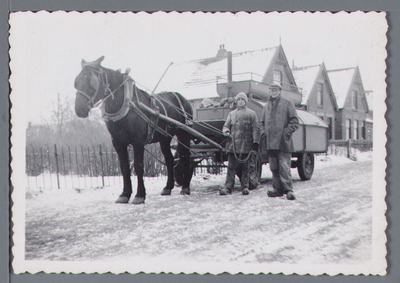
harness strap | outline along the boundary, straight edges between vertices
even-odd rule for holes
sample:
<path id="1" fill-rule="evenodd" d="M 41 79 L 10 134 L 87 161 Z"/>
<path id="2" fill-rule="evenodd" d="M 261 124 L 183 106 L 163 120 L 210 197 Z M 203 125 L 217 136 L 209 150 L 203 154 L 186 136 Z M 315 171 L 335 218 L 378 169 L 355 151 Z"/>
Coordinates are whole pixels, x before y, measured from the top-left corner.
<path id="1" fill-rule="evenodd" d="M 168 116 L 167 110 L 166 109 L 164 103 L 162 103 L 162 102 L 158 97 L 159 95 L 158 94 L 154 96 L 155 100 L 159 102 L 163 109 L 166 116 Z"/>
<path id="2" fill-rule="evenodd" d="M 146 139 L 146 144 L 150 142 L 152 142 L 151 141 L 153 137 L 152 136 L 150 140 L 149 132 L 151 132 L 152 131 L 151 128 L 155 129 L 153 131 L 157 131 L 166 137 L 169 136 L 168 132 L 165 130 L 164 130 L 157 126 L 157 123 L 151 119 L 146 115 L 145 115 L 139 107 L 140 106 L 136 105 L 133 101 L 130 101 L 130 104 L 132 108 L 148 125 L 148 133 Z M 140 102 L 137 91 L 137 87 L 135 85 L 135 94 L 138 104 Z M 168 114 L 166 113 L 165 113 L 166 115 Z M 157 120 L 158 122 L 158 117 Z"/>
<path id="3" fill-rule="evenodd" d="M 187 116 L 187 113 L 184 108 L 182 104 L 181 100 L 177 94 L 178 93 L 173 92 L 173 94 L 178 101 L 180 107 L 182 111 L 183 115 L 185 118 L 185 124 L 188 125 L 193 125 L 193 121 Z"/>
<path id="4" fill-rule="evenodd" d="M 146 144 L 150 143 L 153 139 L 159 119 L 159 115 L 160 113 L 159 108 L 156 104 L 154 95 L 150 97 L 150 102 L 151 108 L 155 110 L 156 114 L 157 115 L 151 116 L 152 125 L 149 123 L 146 140 L 145 142 Z"/>

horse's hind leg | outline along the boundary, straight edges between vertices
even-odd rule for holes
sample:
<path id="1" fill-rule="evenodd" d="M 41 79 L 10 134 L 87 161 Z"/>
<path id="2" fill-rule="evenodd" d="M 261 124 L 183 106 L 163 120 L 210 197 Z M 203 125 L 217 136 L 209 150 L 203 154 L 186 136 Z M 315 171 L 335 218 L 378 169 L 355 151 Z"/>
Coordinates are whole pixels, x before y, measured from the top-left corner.
<path id="1" fill-rule="evenodd" d="M 165 140 L 160 142 L 160 147 L 164 157 L 166 163 L 168 176 L 167 182 L 161 193 L 161 195 L 171 195 L 171 190 L 172 190 L 174 186 L 174 182 L 173 167 L 174 158 L 171 152 L 170 141 L 171 143 L 171 138 Z"/>
<path id="2" fill-rule="evenodd" d="M 191 163 L 190 156 L 190 137 L 188 133 L 184 131 L 181 131 L 181 132 L 177 134 L 178 140 L 179 141 L 178 146 L 178 152 L 180 161 L 178 162 L 182 162 L 182 166 L 183 170 L 182 171 L 183 175 L 182 182 L 182 188 L 180 194 L 185 195 L 190 195 L 190 186 L 191 174 L 190 161 Z"/>
<path id="3" fill-rule="evenodd" d="M 132 193 L 132 187 L 130 175 L 131 174 L 130 170 L 129 159 L 127 148 L 127 145 L 123 144 L 113 141 L 113 144 L 116 151 L 119 159 L 121 172 L 123 176 L 123 180 L 124 184 L 123 191 L 116 201 L 116 203 L 128 203 Z"/>

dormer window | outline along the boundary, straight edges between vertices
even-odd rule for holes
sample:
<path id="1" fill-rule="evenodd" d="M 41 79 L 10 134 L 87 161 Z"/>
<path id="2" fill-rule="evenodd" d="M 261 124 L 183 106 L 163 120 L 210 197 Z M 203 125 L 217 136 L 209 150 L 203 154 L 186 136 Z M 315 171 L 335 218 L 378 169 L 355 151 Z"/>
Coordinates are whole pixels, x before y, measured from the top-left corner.
<path id="1" fill-rule="evenodd" d="M 317 86 L 317 103 L 319 107 L 323 107 L 323 85 L 322 83 L 318 83 Z"/>
<path id="2" fill-rule="evenodd" d="M 358 102 L 357 104 L 358 100 L 358 95 L 357 91 L 353 90 L 351 95 L 352 105 L 352 109 L 358 109 L 358 104 L 357 106 Z"/>
<path id="3" fill-rule="evenodd" d="M 273 83 L 278 83 L 276 84 L 282 85 L 282 73 L 279 71 L 274 70 L 273 75 Z"/>

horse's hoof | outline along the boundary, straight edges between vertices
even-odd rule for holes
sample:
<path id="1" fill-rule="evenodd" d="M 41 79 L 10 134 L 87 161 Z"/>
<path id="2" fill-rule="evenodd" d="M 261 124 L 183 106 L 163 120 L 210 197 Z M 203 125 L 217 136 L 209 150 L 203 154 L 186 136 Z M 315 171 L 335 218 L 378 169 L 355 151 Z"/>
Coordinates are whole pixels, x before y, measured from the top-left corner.
<path id="1" fill-rule="evenodd" d="M 119 196 L 117 200 L 116 199 L 115 203 L 120 203 L 125 204 L 129 202 L 129 198 L 124 196 Z"/>
<path id="2" fill-rule="evenodd" d="M 161 193 L 162 196 L 172 195 L 171 194 L 172 189 L 170 189 L 164 188 Z"/>
<path id="3" fill-rule="evenodd" d="M 134 197 L 133 202 L 132 200 L 132 204 L 136 204 L 134 205 L 140 204 L 144 204 L 145 202 L 145 198 L 143 197 Z"/>
<path id="4" fill-rule="evenodd" d="M 182 195 L 190 195 L 190 189 L 188 188 L 182 188 L 181 192 L 179 193 Z"/>

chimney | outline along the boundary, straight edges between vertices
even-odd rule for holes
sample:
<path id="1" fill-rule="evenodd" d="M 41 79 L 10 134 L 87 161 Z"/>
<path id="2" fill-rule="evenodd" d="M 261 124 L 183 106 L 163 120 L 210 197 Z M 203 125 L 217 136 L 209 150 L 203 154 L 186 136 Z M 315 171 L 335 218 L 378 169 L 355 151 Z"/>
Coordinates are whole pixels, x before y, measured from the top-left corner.
<path id="1" fill-rule="evenodd" d="M 227 89 L 227 98 L 232 97 L 233 93 L 232 95 L 232 52 L 227 52 Z"/>
<path id="2" fill-rule="evenodd" d="M 216 57 L 221 60 L 222 59 L 226 58 L 227 56 L 227 52 L 225 48 L 224 44 L 219 46 L 220 48 L 217 53 Z"/>

